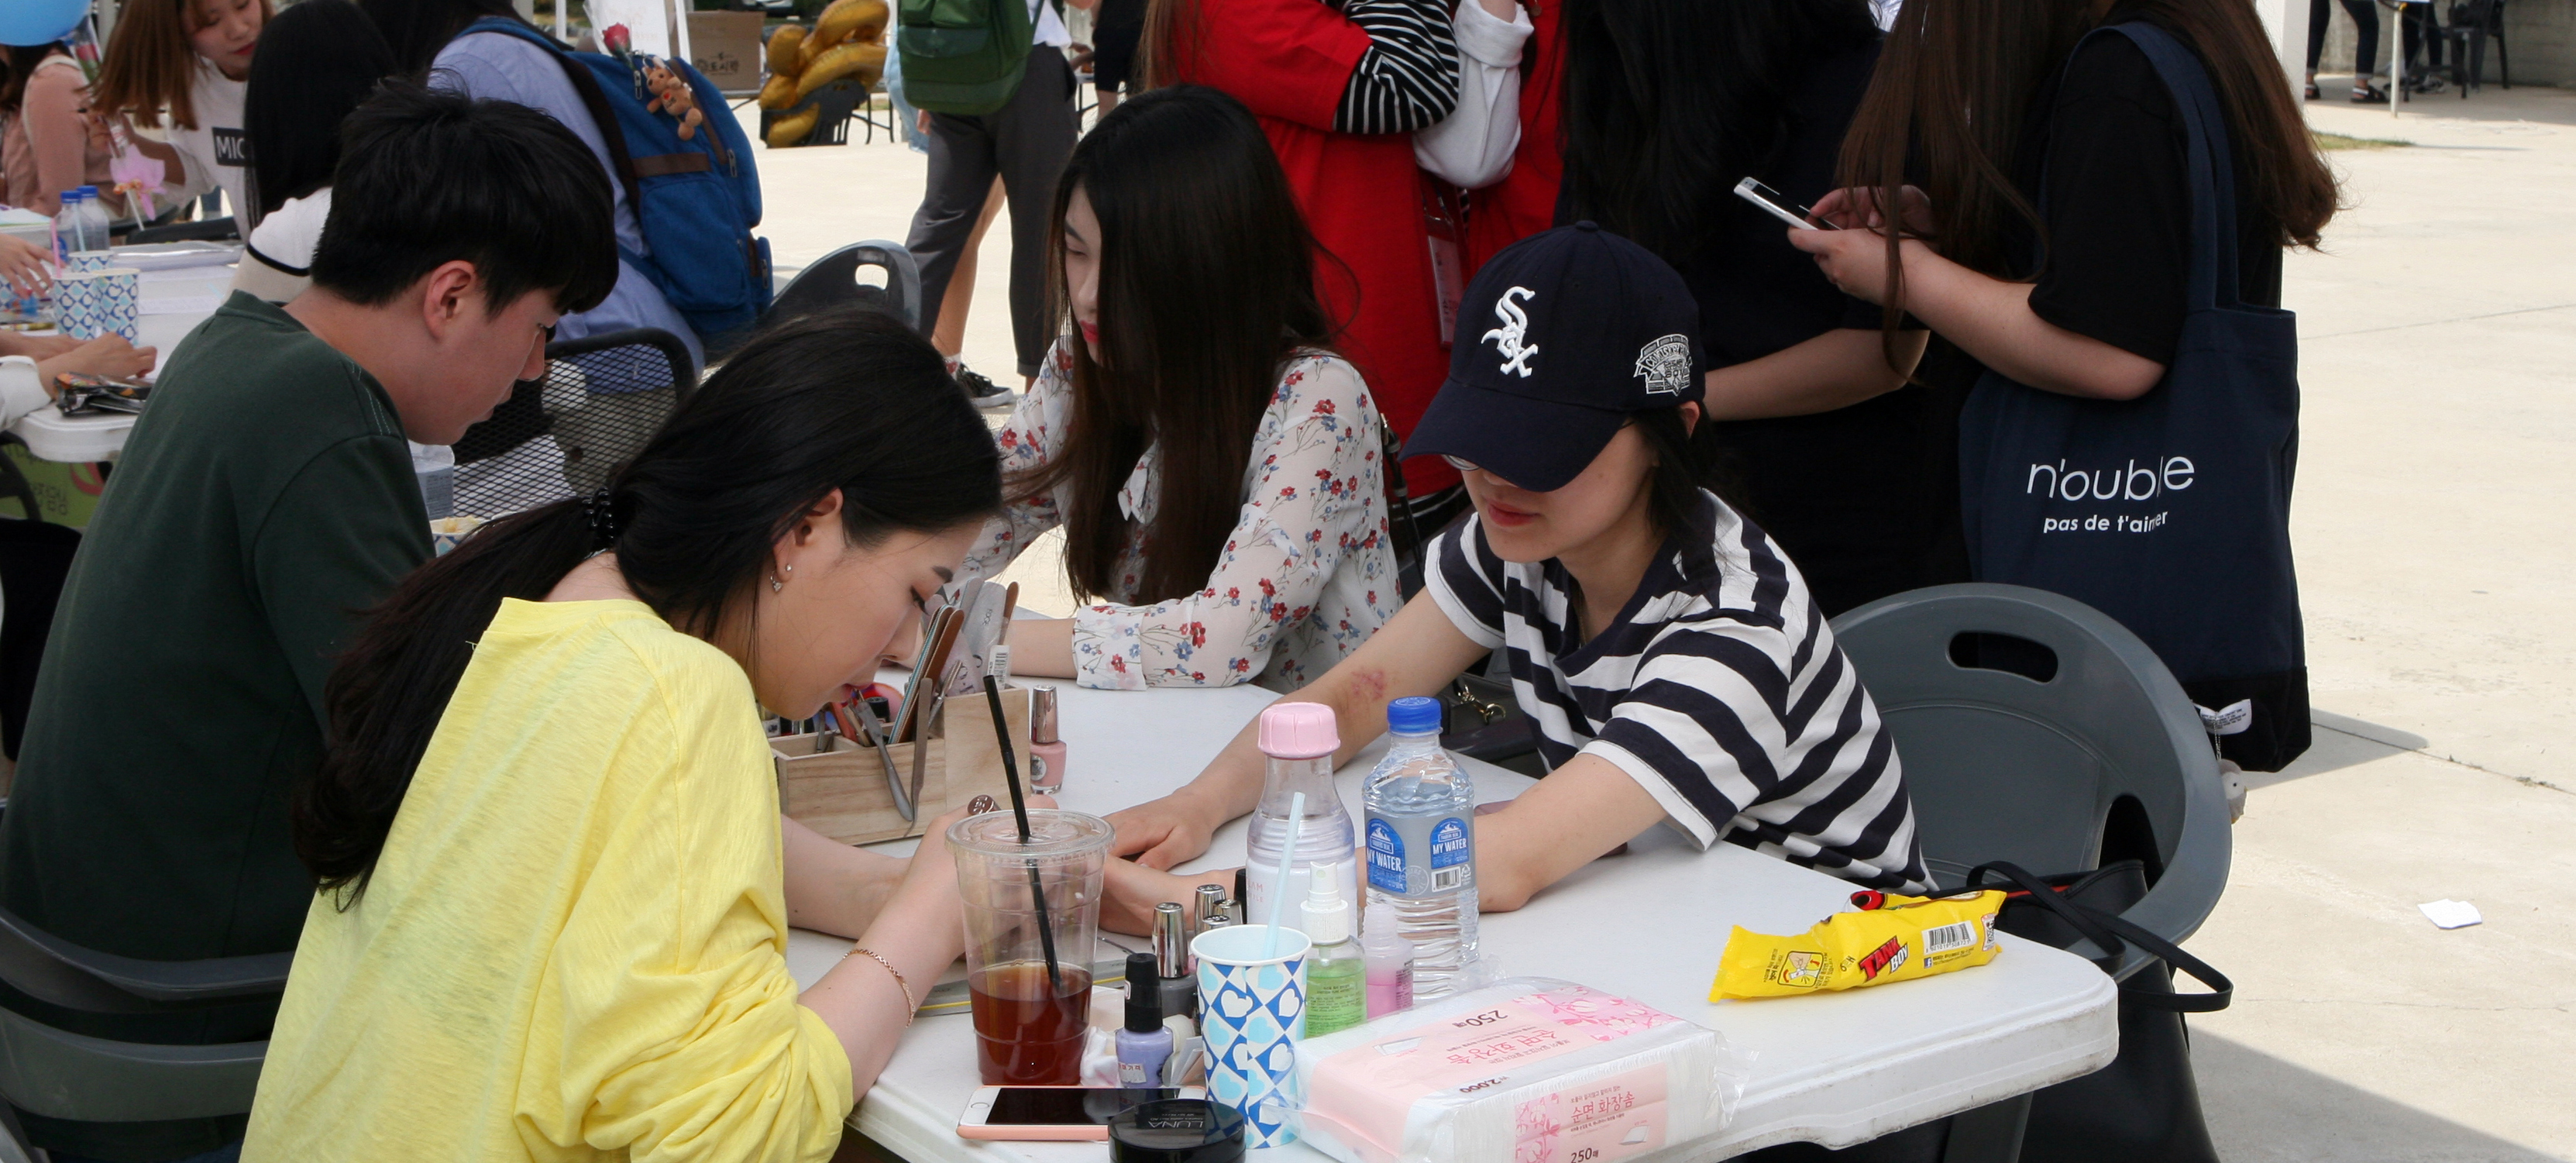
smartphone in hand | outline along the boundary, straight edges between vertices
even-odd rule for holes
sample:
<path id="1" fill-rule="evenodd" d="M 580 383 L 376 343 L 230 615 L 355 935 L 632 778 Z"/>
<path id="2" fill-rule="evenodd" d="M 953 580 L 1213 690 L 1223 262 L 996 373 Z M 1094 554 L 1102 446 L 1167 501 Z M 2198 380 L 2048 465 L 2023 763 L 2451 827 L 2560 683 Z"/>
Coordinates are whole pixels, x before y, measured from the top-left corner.
<path id="1" fill-rule="evenodd" d="M 1839 229 L 1834 223 L 1810 221 L 1812 211 L 1793 202 L 1772 188 L 1752 177 L 1746 177 L 1733 188 L 1735 194 L 1791 226 L 1800 229 Z"/>

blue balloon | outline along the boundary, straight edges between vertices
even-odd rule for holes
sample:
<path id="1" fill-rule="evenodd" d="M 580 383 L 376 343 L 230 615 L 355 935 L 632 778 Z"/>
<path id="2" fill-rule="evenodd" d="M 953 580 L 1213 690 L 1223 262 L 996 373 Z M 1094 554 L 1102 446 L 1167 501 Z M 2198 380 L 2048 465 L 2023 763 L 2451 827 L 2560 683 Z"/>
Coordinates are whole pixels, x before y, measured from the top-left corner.
<path id="1" fill-rule="evenodd" d="M 89 0 L 7 0 L 0 4 L 0 43 L 20 45 L 46 44 L 66 38 L 88 12 Z"/>

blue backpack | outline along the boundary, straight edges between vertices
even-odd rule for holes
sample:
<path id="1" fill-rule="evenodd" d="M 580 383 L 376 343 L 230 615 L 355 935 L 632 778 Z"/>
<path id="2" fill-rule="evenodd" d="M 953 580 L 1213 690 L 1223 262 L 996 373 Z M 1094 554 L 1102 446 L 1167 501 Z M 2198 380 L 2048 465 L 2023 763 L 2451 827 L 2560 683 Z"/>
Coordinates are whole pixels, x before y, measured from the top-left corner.
<path id="1" fill-rule="evenodd" d="M 622 185 L 650 252 L 644 255 L 619 246 L 620 258 L 645 274 L 704 341 L 750 325 L 769 306 L 773 293 L 767 242 L 751 233 L 762 217 L 761 190 L 750 143 L 717 87 L 683 60 L 662 62 L 690 85 L 705 119 L 691 141 L 680 140 L 675 118 L 649 110 L 639 74 L 611 54 L 571 51 L 530 25 L 505 18 L 478 20 L 461 34 L 500 33 L 537 44 L 556 54 L 608 145 L 614 179 Z"/>

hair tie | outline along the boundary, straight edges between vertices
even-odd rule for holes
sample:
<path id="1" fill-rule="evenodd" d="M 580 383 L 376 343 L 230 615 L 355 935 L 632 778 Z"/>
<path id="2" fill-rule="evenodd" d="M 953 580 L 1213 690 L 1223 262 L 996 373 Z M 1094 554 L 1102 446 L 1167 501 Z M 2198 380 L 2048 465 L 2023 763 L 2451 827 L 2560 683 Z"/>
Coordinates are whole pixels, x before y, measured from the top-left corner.
<path id="1" fill-rule="evenodd" d="M 585 511 L 592 534 L 595 548 L 602 551 L 614 548 L 619 532 L 614 512 L 614 502 L 610 490 L 600 489 L 584 499 Z"/>

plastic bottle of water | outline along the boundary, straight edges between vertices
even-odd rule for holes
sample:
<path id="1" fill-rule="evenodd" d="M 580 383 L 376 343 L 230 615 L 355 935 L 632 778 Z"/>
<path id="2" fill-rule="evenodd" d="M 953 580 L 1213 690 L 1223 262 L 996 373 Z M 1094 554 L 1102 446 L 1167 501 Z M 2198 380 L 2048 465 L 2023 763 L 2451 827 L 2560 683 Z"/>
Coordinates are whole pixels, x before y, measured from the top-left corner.
<path id="1" fill-rule="evenodd" d="M 80 188 L 82 196 L 81 213 L 83 250 L 105 250 L 110 247 L 113 220 L 95 185 L 85 185 Z"/>
<path id="2" fill-rule="evenodd" d="M 1262 712 L 1256 740 L 1266 757 L 1264 791 L 1249 825 L 1245 924 L 1269 924 L 1274 894 L 1285 893 L 1281 924 L 1292 928 L 1299 920 L 1296 904 L 1308 898 L 1314 875 L 1335 876 L 1342 901 L 1358 900 L 1355 827 L 1333 784 L 1334 754 L 1340 744 L 1332 708 L 1317 703 L 1279 702 Z M 1279 884 L 1279 859 L 1287 841 L 1294 794 L 1306 795 L 1303 823 L 1286 884 Z"/>
<path id="3" fill-rule="evenodd" d="M 1396 700 L 1389 706 L 1390 748 L 1365 783 L 1366 835 L 1370 910 L 1390 910 L 1401 934 L 1413 947 L 1413 991 L 1417 1000 L 1433 999 L 1476 984 L 1478 904 L 1473 846 L 1474 794 L 1470 778 L 1438 744 L 1443 715 L 1436 699 L 1417 697 Z"/>
<path id="4" fill-rule="evenodd" d="M 77 188 L 62 192 L 58 212 L 54 219 L 55 248 L 57 264 L 67 270 L 71 254 L 87 249 L 83 244 L 86 227 L 81 212 L 82 193 Z"/>

